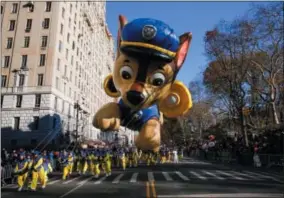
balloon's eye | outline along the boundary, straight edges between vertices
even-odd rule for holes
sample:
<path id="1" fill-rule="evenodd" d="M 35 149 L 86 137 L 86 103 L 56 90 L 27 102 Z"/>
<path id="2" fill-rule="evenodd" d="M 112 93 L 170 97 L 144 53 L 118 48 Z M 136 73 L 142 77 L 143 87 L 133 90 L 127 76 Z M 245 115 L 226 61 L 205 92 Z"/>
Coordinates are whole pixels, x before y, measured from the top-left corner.
<path id="1" fill-rule="evenodd" d="M 151 78 L 151 84 L 155 86 L 162 86 L 165 82 L 165 78 L 164 74 L 160 73 L 155 73 Z"/>
<path id="2" fill-rule="evenodd" d="M 133 71 L 131 67 L 127 66 L 123 66 L 120 70 L 120 74 L 123 79 L 128 80 L 132 78 L 133 76 Z"/>

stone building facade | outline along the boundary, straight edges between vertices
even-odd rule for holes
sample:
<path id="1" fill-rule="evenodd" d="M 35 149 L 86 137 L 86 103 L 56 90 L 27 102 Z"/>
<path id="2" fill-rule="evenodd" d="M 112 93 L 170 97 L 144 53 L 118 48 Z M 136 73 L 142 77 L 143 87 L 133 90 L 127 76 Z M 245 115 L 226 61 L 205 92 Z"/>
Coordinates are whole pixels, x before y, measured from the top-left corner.
<path id="1" fill-rule="evenodd" d="M 16 147 L 30 145 L 68 144 L 65 139 L 74 140 L 78 126 L 78 134 L 88 139 L 98 139 L 100 131 L 92 126 L 91 120 L 95 112 L 104 104 L 113 100 L 105 94 L 102 84 L 104 77 L 111 72 L 114 60 L 113 39 L 108 29 L 105 19 L 106 11 L 105 2 L 38 2 L 17 1 L 13 2 L 1 2 L 2 36 L 1 101 L 1 125 L 2 147 L 12 146 Z"/>

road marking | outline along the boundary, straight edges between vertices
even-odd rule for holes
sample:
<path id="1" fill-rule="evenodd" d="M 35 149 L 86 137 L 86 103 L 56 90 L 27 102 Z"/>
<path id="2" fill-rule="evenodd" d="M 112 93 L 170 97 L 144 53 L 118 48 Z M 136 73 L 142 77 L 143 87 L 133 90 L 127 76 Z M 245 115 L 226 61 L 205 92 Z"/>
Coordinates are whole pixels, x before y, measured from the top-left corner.
<path id="1" fill-rule="evenodd" d="M 255 177 L 257 176 L 251 176 L 253 175 L 246 174 L 239 172 L 235 171 L 231 171 L 232 173 L 246 177 L 257 180 L 262 180 L 262 179 Z"/>
<path id="2" fill-rule="evenodd" d="M 95 184 L 100 184 L 108 177 L 105 176 L 101 178 L 94 183 Z"/>
<path id="3" fill-rule="evenodd" d="M 81 187 L 87 182 L 93 178 L 93 176 L 89 178 L 80 182 L 79 185 L 67 192 L 61 196 L 59 197 L 61 198 L 65 197 L 75 191 Z"/>
<path id="4" fill-rule="evenodd" d="M 83 185 L 94 178 L 94 176 L 92 176 L 88 178 L 79 182 L 78 181 L 78 185 Z"/>
<path id="5" fill-rule="evenodd" d="M 204 172 L 204 173 L 213 177 L 219 180 L 225 180 L 225 178 L 219 176 L 213 173 L 203 170 L 202 172 Z"/>
<path id="6" fill-rule="evenodd" d="M 222 171 L 216 171 L 217 173 L 222 174 L 227 176 L 232 177 L 235 179 L 240 180 L 247 180 L 241 177 L 236 176 L 232 174 Z"/>
<path id="7" fill-rule="evenodd" d="M 48 182 L 48 185 L 51 185 L 56 183 L 60 181 L 60 179 L 56 179 L 56 180 Z"/>
<path id="8" fill-rule="evenodd" d="M 157 196 L 155 187 L 155 183 L 153 180 L 150 184 L 151 186 L 153 198 L 157 198 Z"/>
<path id="9" fill-rule="evenodd" d="M 154 177 L 153 172 L 149 172 L 147 173 L 148 177 L 148 181 L 154 181 Z"/>
<path id="10" fill-rule="evenodd" d="M 133 173 L 133 174 L 130 181 L 131 183 L 135 183 L 137 180 L 138 173 Z"/>
<path id="11" fill-rule="evenodd" d="M 63 185 L 68 184 L 74 181 L 80 179 L 78 178 L 82 178 L 82 176 L 78 176 L 80 177 L 76 177 L 70 180 L 68 180 L 62 183 L 65 184 Z"/>
<path id="12" fill-rule="evenodd" d="M 249 173 L 249 174 L 258 176 L 260 178 L 270 179 L 276 181 L 280 183 L 282 183 L 284 182 L 271 176 L 265 175 L 263 175 L 256 173 L 248 171 L 244 171 L 244 172 Z"/>
<path id="13" fill-rule="evenodd" d="M 196 177 L 197 177 L 202 180 L 207 180 L 207 178 L 193 171 L 189 171 L 189 173 L 195 176 Z"/>
<path id="14" fill-rule="evenodd" d="M 166 172 L 162 172 L 163 175 L 167 181 L 173 181 L 172 177 Z"/>
<path id="15" fill-rule="evenodd" d="M 158 198 L 173 198 L 171 197 L 180 198 L 213 198 L 211 197 L 218 198 L 268 198 L 266 197 L 275 198 L 283 198 L 283 194 L 272 194 L 266 193 L 268 194 L 262 193 L 238 193 L 234 194 L 199 194 L 181 195 L 158 195 Z"/>
<path id="16" fill-rule="evenodd" d="M 178 171 L 174 172 L 182 179 L 185 181 L 188 181 L 191 180 L 180 172 Z"/>
<path id="17" fill-rule="evenodd" d="M 119 175 L 114 179 L 112 183 L 117 183 L 115 184 L 119 183 L 120 179 L 122 178 L 124 174 L 121 174 Z"/>

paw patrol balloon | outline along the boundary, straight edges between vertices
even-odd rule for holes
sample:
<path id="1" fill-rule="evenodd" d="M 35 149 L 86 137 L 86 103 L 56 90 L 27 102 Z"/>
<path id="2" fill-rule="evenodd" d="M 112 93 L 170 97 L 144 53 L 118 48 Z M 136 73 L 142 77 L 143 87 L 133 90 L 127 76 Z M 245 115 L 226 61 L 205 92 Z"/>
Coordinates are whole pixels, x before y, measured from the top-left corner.
<path id="1" fill-rule="evenodd" d="M 119 15 L 119 27 L 117 39 L 117 56 L 115 62 L 113 73 L 106 77 L 104 83 L 104 88 L 109 97 L 120 98 L 118 103 L 113 102 L 105 105 L 95 114 L 93 121 L 93 125 L 103 131 L 110 131 L 119 130 L 120 125 L 133 130 L 138 130 L 139 134 L 136 140 L 136 146 L 144 150 L 152 150 L 157 151 L 160 146 L 160 132 L 163 115 L 167 117 L 172 118 L 183 115 L 188 112 L 192 105 L 191 95 L 187 87 L 175 79 L 185 60 L 191 41 L 192 37 L 191 33 L 186 33 L 178 37 L 172 28 L 165 23 L 159 20 L 147 18 L 139 18 L 128 23 L 125 17 Z"/>

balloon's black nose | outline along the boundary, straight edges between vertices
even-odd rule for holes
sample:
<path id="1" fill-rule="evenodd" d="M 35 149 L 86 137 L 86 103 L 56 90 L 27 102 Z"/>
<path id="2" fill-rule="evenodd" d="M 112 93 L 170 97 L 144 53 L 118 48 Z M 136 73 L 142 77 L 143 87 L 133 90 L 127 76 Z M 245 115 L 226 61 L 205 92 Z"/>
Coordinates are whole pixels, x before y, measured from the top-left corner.
<path id="1" fill-rule="evenodd" d="M 137 105 L 141 104 L 145 99 L 145 97 L 141 92 L 133 91 L 129 91 L 126 96 L 128 101 L 132 104 L 136 106 Z"/>

